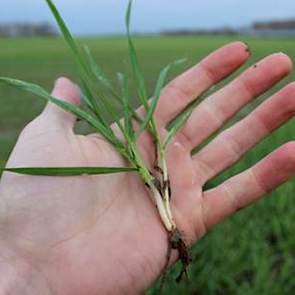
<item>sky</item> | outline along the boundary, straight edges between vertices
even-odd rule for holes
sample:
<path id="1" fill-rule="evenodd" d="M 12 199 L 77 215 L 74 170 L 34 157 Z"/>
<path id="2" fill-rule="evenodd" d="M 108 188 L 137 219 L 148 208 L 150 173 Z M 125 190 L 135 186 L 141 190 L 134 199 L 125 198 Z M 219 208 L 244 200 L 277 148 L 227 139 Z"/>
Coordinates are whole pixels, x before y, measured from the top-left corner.
<path id="1" fill-rule="evenodd" d="M 257 20 L 281 19 L 288 18 L 295 18 L 295 0 L 135 0 L 134 4 L 132 26 L 134 32 L 151 33 L 167 30 L 180 29 L 209 28 L 228 26 L 237 27 L 246 26 Z M 124 33 L 124 12 L 126 8 L 127 0 L 54 0 L 55 4 L 61 12 L 72 32 L 76 35 L 96 35 L 119 34 Z M 45 22 L 54 23 L 53 19 L 46 5 L 45 0 L 0 0 L 0 23 L 19 22 Z"/>

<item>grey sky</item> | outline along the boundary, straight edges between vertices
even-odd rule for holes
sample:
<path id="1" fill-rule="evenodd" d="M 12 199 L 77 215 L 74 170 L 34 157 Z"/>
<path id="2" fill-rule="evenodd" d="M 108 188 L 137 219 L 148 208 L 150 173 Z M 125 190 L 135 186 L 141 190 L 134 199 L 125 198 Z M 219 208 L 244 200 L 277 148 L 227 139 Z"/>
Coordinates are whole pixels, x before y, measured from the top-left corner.
<path id="1" fill-rule="evenodd" d="M 133 15 L 133 30 L 139 32 L 154 32 L 168 29 L 181 28 L 207 28 L 219 26 L 241 26 L 250 24 L 253 20 L 263 20 L 295 17 L 295 0 L 220 0 L 135 0 Z M 127 0 L 54 0 L 72 30 L 76 34 L 97 34 L 120 33 L 124 32 L 124 13 Z M 32 21 L 34 22 L 43 21 L 54 22 L 50 14 L 44 0 L 0 0 L 1 5 L 0 16 L 0 23 L 14 21 Z"/>

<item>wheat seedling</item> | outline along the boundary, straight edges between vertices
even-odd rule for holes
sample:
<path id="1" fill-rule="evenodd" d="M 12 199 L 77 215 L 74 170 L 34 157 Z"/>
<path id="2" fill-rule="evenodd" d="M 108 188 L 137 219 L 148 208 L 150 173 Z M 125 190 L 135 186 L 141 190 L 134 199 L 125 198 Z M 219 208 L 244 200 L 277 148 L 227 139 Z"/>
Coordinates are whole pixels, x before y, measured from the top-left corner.
<path id="1" fill-rule="evenodd" d="M 118 81 L 121 89 L 119 94 L 108 78 L 96 63 L 88 47 L 81 48 L 74 39 L 52 1 L 46 0 L 49 7 L 55 18 L 64 38 L 71 50 L 80 75 L 83 102 L 86 104 L 86 108 L 82 108 L 56 98 L 38 85 L 4 77 L 0 78 L 0 82 L 4 82 L 21 90 L 27 91 L 52 103 L 66 111 L 72 113 L 78 118 L 87 122 L 112 145 L 123 158 L 129 163 L 129 167 L 35 167 L 17 167 L 7 168 L 1 170 L 22 174 L 46 176 L 64 176 L 91 175 L 132 172 L 139 174 L 150 193 L 155 203 L 163 224 L 168 234 L 168 246 L 167 265 L 168 267 L 172 248 L 177 250 L 183 266 L 179 279 L 185 273 L 190 262 L 189 250 L 174 220 L 170 205 L 171 197 L 171 190 L 165 154 L 167 147 L 177 132 L 187 120 L 193 109 L 193 104 L 185 111 L 170 125 L 166 138 L 161 139 L 154 117 L 154 113 L 161 94 L 171 68 L 183 62 L 182 60 L 171 63 L 160 72 L 154 91 L 153 97 L 149 100 L 145 85 L 145 81 L 140 68 L 135 48 L 130 33 L 130 22 L 132 6 L 132 0 L 129 1 L 126 17 L 127 36 L 129 48 L 130 61 L 138 98 L 145 110 L 145 114 L 141 116 L 131 107 L 129 90 L 129 78 L 125 75 L 118 72 Z M 152 171 L 148 167 L 142 157 L 137 144 L 138 138 L 144 132 L 148 132 L 153 139 L 155 147 L 155 160 Z M 116 125 L 122 136 L 118 136 L 107 122 L 106 114 Z M 115 101 L 120 104 L 124 115 L 121 121 L 114 103 Z M 138 127 L 134 130 L 134 121 Z"/>

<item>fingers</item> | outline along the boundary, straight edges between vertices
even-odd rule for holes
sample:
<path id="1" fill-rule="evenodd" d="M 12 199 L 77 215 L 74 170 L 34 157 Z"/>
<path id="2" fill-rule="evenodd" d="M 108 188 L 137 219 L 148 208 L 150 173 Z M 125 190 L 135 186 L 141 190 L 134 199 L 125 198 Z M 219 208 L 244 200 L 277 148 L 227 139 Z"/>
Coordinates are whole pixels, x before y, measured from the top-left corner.
<path id="1" fill-rule="evenodd" d="M 221 48 L 214 52 L 198 64 L 181 75 L 168 84 L 162 92 L 161 97 L 155 112 L 156 116 L 165 126 L 174 118 L 192 101 L 204 91 L 230 74 L 244 63 L 250 55 L 247 45 L 241 42 L 235 42 Z"/>
<path id="2" fill-rule="evenodd" d="M 289 142 L 265 158 L 260 162 L 251 168 L 238 175 L 231 178 L 217 187 L 204 193 L 203 204 L 203 212 L 204 222 L 208 230 L 220 222 L 226 217 L 247 206 L 256 201 L 265 194 L 275 189 L 280 185 L 290 179 L 295 174 L 295 142 Z"/>
<path id="3" fill-rule="evenodd" d="M 194 164 L 198 172 L 198 175 L 201 175 L 203 184 L 239 160 L 244 154 L 265 137 L 290 119 L 295 115 L 295 83 L 291 83 L 282 90 L 270 98 L 244 119 L 222 133 L 206 146 L 197 154 L 193 158 Z"/>
<path id="4" fill-rule="evenodd" d="M 80 95 L 79 88 L 72 82 L 68 79 L 63 77 L 58 79 L 55 83 L 52 93 L 53 96 L 64 101 L 66 101 L 73 104 L 78 105 L 80 104 Z M 52 124 L 58 124 L 64 127 L 68 128 L 72 128 L 76 120 L 75 116 L 70 113 L 63 110 L 57 106 L 51 103 L 48 103 L 42 114 Z"/>
<path id="5" fill-rule="evenodd" d="M 292 63 L 289 57 L 281 53 L 268 56 L 257 64 L 246 71 L 233 81 L 222 89 L 204 100 L 195 110 L 180 132 L 192 148 L 198 145 L 219 129 L 227 121 L 243 107 L 252 100 L 270 88 L 284 77 L 290 73 L 292 67 Z"/>

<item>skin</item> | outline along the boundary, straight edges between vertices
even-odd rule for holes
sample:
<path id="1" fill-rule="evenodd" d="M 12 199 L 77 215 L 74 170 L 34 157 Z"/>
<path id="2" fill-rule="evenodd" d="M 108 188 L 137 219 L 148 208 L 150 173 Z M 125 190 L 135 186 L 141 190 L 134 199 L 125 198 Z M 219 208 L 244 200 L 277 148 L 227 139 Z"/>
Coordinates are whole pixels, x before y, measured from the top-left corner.
<path id="1" fill-rule="evenodd" d="M 141 180 L 135 173 L 129 173 L 103 176 L 63 177 L 35 177 L 4 173 L 0 186 L 0 274 L 1 294 L 142 294 L 160 275 L 166 262 L 167 236 L 148 192 Z M 208 191 L 202 191 L 205 183 L 240 159 L 251 148 L 274 130 L 293 117 L 295 110 L 295 83 L 290 84 L 256 108 L 253 112 L 230 128 L 224 131 L 192 157 L 191 150 L 206 139 L 246 104 L 265 91 L 291 72 L 291 60 L 281 52 L 267 57 L 247 70 L 234 80 L 202 102 L 168 148 L 167 154 L 172 190 L 172 208 L 176 222 L 188 243 L 195 243 L 217 224 L 240 209 L 251 204 L 292 177 L 295 171 L 295 142 L 289 142 L 249 169 Z M 40 166 L 123 166 L 127 164 L 108 143 L 98 135 L 81 136 L 74 133 L 75 117 L 48 103 L 44 111 L 23 130 L 8 162 L 6 167 Z M 227 45 L 213 53 L 194 67 L 172 81 L 163 91 L 156 112 L 157 123 L 163 135 L 167 123 L 181 111 L 186 105 L 203 91 L 227 76 L 242 65 L 250 55 L 247 46 L 239 41 Z M 79 93 L 76 85 L 65 78 L 60 78 L 55 84 L 53 95 L 68 102 L 79 104 Z M 139 140 L 145 158 L 150 164 L 153 159 L 153 146 L 147 134 Z M 178 258 L 174 252 L 174 261 Z"/>

